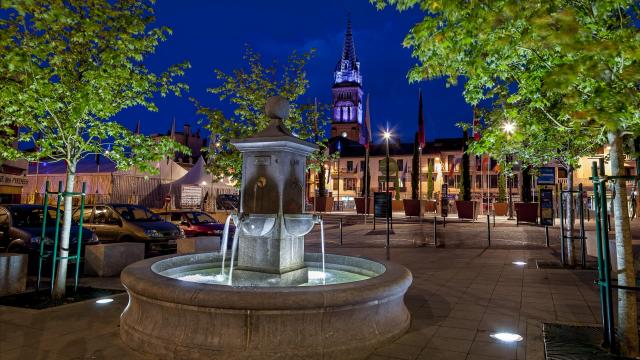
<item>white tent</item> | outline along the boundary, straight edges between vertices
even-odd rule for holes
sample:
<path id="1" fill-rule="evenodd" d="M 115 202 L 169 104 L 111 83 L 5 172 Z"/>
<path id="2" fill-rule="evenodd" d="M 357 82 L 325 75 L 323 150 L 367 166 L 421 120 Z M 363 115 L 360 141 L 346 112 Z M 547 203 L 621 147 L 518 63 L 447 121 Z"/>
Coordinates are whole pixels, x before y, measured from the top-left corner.
<path id="1" fill-rule="evenodd" d="M 214 201 L 218 194 L 237 194 L 237 190 L 231 182 L 215 181 L 212 175 L 207 172 L 206 168 L 206 164 L 202 156 L 185 175 L 173 182 L 167 185 L 174 199 L 173 206 L 186 207 L 205 207 L 209 210 L 214 210 Z M 208 203 L 203 206 L 203 202 Z"/>

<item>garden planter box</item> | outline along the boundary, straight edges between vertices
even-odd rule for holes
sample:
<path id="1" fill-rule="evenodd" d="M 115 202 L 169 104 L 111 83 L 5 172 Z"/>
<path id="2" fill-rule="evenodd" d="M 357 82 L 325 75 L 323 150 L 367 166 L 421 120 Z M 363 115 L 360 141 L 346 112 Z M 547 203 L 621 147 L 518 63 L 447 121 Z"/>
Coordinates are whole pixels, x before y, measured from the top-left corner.
<path id="1" fill-rule="evenodd" d="M 424 211 L 427 212 L 436 212 L 437 210 L 437 202 L 434 200 L 428 200 L 424 201 Z"/>
<path id="2" fill-rule="evenodd" d="M 506 216 L 508 212 L 508 203 L 498 202 L 497 202 L 493 204 L 494 210 L 494 212 L 496 216 Z"/>
<path id="3" fill-rule="evenodd" d="M 467 219 L 476 220 L 478 212 L 478 202 L 474 201 L 468 201 L 456 200 L 456 206 L 458 213 L 458 219 Z"/>
<path id="4" fill-rule="evenodd" d="M 403 211 L 404 209 L 404 207 L 403 200 L 392 200 L 392 211 Z"/>
<path id="5" fill-rule="evenodd" d="M 365 198 L 363 197 L 359 197 L 354 199 L 355 201 L 357 214 L 364 214 L 365 212 Z M 369 203 L 366 210 L 368 214 L 372 214 L 373 212 L 373 204 L 374 204 L 373 200 L 373 196 L 372 194 L 369 198 Z"/>
<path id="6" fill-rule="evenodd" d="M 328 212 L 332 211 L 334 206 L 334 202 L 332 197 L 319 197 L 315 199 L 315 211 L 320 212 Z"/>
<path id="7" fill-rule="evenodd" d="M 421 200 L 405 199 L 404 198 L 403 203 L 404 211 L 406 216 L 421 216 L 422 214 L 421 204 Z"/>
<path id="8" fill-rule="evenodd" d="M 516 214 L 517 226 L 520 223 L 531 223 L 538 224 L 538 203 L 515 203 L 514 205 Z"/>

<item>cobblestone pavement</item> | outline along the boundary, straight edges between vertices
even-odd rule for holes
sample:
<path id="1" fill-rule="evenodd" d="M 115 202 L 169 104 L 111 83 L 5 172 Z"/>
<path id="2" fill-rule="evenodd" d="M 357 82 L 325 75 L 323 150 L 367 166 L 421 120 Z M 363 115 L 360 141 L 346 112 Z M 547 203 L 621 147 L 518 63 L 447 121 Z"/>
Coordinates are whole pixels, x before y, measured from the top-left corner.
<path id="1" fill-rule="evenodd" d="M 391 260 L 409 267 L 415 279 L 405 299 L 413 320 L 409 332 L 391 344 L 375 350 L 369 359 L 543 359 L 542 324 L 544 321 L 597 325 L 599 320 L 598 290 L 593 286 L 595 272 L 588 270 L 538 269 L 534 265 L 536 260 L 556 260 L 554 249 L 538 246 L 524 248 L 515 243 L 522 240 L 510 240 L 505 229 L 504 241 L 516 241 L 487 249 L 480 230 L 473 230 L 482 223 L 459 227 L 464 241 L 475 242 L 471 249 L 453 245 L 453 238 L 443 248 L 415 247 L 414 240 L 419 245 L 422 234 L 414 225 L 394 225 L 396 231 L 389 250 Z M 142 359 L 119 340 L 119 315 L 127 304 L 127 294 L 113 296 L 115 301 L 109 304 L 96 304 L 93 300 L 40 311 L 0 307 L 0 359 Z M 361 234 L 369 230 L 358 225 L 343 227 L 343 247 L 338 246 L 335 236 L 339 228 L 327 229 L 327 237 L 331 240 L 327 252 L 381 259 L 385 257 L 384 235 L 369 235 L 369 238 Z M 509 344 L 493 340 L 489 335 L 496 331 L 509 331 L 523 335 L 524 342 Z M 99 285 L 100 283 L 117 284 L 116 279 L 84 279 L 83 282 Z M 309 235 L 308 251 L 318 251 L 317 234 Z M 539 228 L 522 227 L 522 234 L 514 234 L 513 238 L 527 237 L 529 231 L 539 231 Z M 513 265 L 513 261 L 526 261 L 526 266 Z M 455 228 L 447 224 L 447 232 Z"/>

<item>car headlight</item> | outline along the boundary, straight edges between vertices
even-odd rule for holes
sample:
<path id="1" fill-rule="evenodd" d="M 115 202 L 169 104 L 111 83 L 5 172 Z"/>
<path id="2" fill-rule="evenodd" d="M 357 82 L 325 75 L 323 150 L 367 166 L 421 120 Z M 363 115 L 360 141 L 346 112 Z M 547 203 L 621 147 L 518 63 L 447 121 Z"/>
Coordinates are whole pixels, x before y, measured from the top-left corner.
<path id="1" fill-rule="evenodd" d="M 153 229 L 148 229 L 150 230 L 144 230 L 144 234 L 148 236 L 149 237 L 154 238 L 161 237 L 161 235 L 158 231 Z"/>

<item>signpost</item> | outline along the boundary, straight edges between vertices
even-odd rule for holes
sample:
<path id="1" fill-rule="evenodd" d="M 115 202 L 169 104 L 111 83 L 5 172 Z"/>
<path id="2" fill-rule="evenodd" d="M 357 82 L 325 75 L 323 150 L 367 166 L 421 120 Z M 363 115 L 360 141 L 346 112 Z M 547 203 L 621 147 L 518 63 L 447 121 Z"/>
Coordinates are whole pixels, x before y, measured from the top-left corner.
<path id="1" fill-rule="evenodd" d="M 387 218 L 387 204 L 391 204 L 391 194 L 386 192 L 374 192 L 374 216 L 377 218 Z M 388 198 L 386 197 L 388 193 Z"/>
<path id="2" fill-rule="evenodd" d="M 555 168 L 553 167 L 540 167 L 539 170 L 539 174 L 537 178 L 537 184 L 540 185 L 555 185 Z"/>
<path id="3" fill-rule="evenodd" d="M 446 184 L 442 184 L 441 195 L 441 215 L 443 218 L 448 216 L 448 185 Z"/>
<path id="4" fill-rule="evenodd" d="M 541 225 L 545 225 L 552 226 L 554 221 L 553 206 L 553 190 L 549 188 L 541 188 L 540 191 L 540 219 Z"/>

